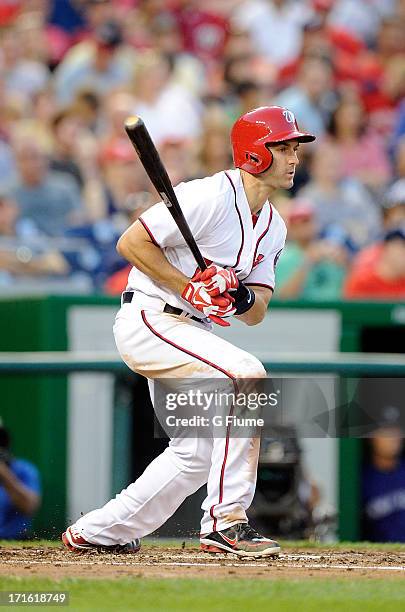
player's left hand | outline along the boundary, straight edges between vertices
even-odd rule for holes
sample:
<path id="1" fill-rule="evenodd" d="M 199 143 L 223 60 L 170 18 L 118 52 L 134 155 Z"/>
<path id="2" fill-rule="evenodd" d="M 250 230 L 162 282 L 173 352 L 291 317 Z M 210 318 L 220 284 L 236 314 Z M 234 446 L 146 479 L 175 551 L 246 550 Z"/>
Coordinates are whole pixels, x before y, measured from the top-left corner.
<path id="1" fill-rule="evenodd" d="M 239 282 L 237 276 L 232 268 L 228 269 L 223 268 L 215 264 L 212 264 L 202 272 L 199 277 L 199 280 L 204 283 L 207 292 L 210 296 L 215 297 L 230 291 L 230 292 L 234 291 L 238 288 Z"/>
<path id="2" fill-rule="evenodd" d="M 187 301 L 195 308 L 211 319 L 215 323 L 221 326 L 229 326 L 229 322 L 222 320 L 226 317 L 232 316 L 236 311 L 233 305 L 234 299 L 231 295 L 225 292 L 223 295 L 212 297 L 207 291 L 204 284 L 200 279 L 202 271 L 198 271 L 188 283 L 180 296 Z"/>

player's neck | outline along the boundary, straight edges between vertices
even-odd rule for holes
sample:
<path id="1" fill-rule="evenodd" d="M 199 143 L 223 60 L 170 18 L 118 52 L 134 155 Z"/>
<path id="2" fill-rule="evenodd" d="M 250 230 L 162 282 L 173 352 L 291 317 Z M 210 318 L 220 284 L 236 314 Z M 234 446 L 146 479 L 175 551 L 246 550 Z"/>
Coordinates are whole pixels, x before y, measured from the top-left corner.
<path id="1" fill-rule="evenodd" d="M 274 189 L 258 181 L 256 177 L 242 170 L 241 171 L 241 176 L 247 200 L 252 213 L 258 213 L 262 208 L 273 192 Z"/>

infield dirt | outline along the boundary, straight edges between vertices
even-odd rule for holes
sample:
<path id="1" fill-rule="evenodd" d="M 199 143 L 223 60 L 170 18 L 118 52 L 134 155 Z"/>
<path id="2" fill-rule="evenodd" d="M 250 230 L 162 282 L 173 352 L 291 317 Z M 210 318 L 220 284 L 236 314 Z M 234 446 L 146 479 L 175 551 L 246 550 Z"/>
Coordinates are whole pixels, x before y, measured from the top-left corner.
<path id="1" fill-rule="evenodd" d="M 183 547 L 164 547 L 145 544 L 137 554 L 110 554 L 88 551 L 79 554 L 68 552 L 64 548 L 52 546 L 34 547 L 0 547 L 0 576 L 33 577 L 47 577 L 58 580 L 65 578 L 116 578 L 125 576 L 163 578 L 198 578 L 218 579 L 227 577 L 246 578 L 347 577 L 353 579 L 354 575 L 369 578 L 381 577 L 405 579 L 405 552 L 352 549 L 334 549 L 330 546 L 323 548 L 288 549 L 277 558 L 241 559 L 233 555 L 211 555 L 201 552 L 196 544 L 187 544 Z"/>

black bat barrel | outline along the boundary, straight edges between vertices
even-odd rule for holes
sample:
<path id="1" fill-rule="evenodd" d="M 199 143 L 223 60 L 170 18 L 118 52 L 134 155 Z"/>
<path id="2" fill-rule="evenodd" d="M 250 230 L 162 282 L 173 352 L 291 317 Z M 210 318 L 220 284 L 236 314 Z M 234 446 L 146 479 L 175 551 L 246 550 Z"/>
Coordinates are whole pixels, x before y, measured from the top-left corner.
<path id="1" fill-rule="evenodd" d="M 197 263 L 200 269 L 203 270 L 207 267 L 193 236 L 178 201 L 169 177 L 156 148 L 144 123 L 140 117 L 134 116 L 128 118 L 125 123 L 125 130 L 140 160 L 152 183 L 170 212 L 187 244 L 192 252 Z"/>

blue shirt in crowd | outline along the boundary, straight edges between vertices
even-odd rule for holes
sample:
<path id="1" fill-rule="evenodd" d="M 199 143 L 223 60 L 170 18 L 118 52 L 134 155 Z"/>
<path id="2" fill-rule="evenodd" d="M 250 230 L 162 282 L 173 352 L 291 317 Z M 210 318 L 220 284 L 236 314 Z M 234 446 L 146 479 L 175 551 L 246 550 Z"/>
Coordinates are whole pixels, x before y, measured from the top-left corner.
<path id="1" fill-rule="evenodd" d="M 362 485 L 363 499 L 363 510 L 366 522 L 365 536 L 369 541 L 384 542 L 405 542 L 405 459 L 401 459 L 396 468 L 390 471 L 381 471 L 372 465 L 368 465 L 364 468 Z"/>
<path id="2" fill-rule="evenodd" d="M 13 504 L 8 493 L 4 487 L 0 483 L 0 539 L 24 539 L 31 527 L 32 522 L 31 518 L 17 510 Z M 27 461 L 22 459 L 13 459 L 9 467 L 15 476 L 29 489 L 39 494 L 40 492 L 40 481 L 38 469 L 34 465 Z"/>

